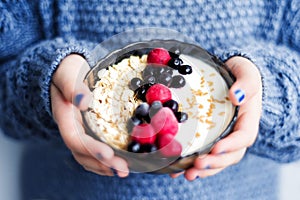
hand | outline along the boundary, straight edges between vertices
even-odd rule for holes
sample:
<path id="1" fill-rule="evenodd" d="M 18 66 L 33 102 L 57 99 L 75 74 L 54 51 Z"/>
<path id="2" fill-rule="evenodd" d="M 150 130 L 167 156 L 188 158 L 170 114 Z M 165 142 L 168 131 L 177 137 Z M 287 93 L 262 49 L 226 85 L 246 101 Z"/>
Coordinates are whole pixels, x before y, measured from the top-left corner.
<path id="1" fill-rule="evenodd" d="M 86 134 L 83 127 L 80 111 L 88 108 L 88 104 L 91 99 L 91 94 L 88 88 L 83 82 L 84 75 L 88 72 L 89 67 L 84 58 L 75 54 L 73 54 L 68 56 L 63 60 L 54 74 L 51 86 L 51 101 L 52 111 L 54 119 L 58 125 L 61 135 L 66 145 L 70 150 L 77 161 L 79 163 L 87 170 L 95 173 L 101 175 L 114 176 L 113 169 L 119 169 L 115 171 L 120 177 L 124 177 L 128 175 L 128 168 L 125 160 L 115 156 L 113 150 L 107 145 L 94 139 Z"/>
<path id="2" fill-rule="evenodd" d="M 198 177 L 204 178 L 205 177 L 215 175 L 227 167 L 238 163 L 243 157 L 246 151 L 246 149 L 254 143 L 257 136 L 262 104 L 262 86 L 260 73 L 257 68 L 252 62 L 245 58 L 236 56 L 229 59 L 226 63 L 236 78 L 237 79 L 230 89 L 229 94 L 230 99 L 234 105 L 240 105 L 240 108 L 236 124 L 232 133 L 223 139 L 216 143 L 212 150 L 209 154 L 198 157 L 195 161 L 193 167 L 184 172 L 170 175 L 171 177 L 175 178 L 184 173 L 185 178 L 188 180 L 193 180 Z"/>

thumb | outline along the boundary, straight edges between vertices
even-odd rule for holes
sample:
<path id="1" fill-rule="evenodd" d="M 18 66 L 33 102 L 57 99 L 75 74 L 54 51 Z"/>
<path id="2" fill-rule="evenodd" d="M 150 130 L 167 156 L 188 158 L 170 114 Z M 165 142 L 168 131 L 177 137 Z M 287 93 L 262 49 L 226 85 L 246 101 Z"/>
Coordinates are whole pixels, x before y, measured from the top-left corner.
<path id="1" fill-rule="evenodd" d="M 236 78 L 235 82 L 231 87 L 229 91 L 229 97 L 231 101 L 234 105 L 242 105 L 262 90 L 261 87 L 262 89 L 261 77 L 259 71 L 255 65 L 249 60 L 243 57 L 236 56 L 229 59 L 226 63 L 229 68 L 233 74 Z"/>
<path id="2" fill-rule="evenodd" d="M 53 76 L 53 84 L 60 90 L 63 95 L 64 99 L 72 103 L 81 110 L 86 110 L 92 98 L 91 93 L 88 87 L 83 82 L 84 76 L 88 72 L 90 68 L 88 64 L 85 59 L 81 56 L 76 54 L 72 54 L 63 59 Z"/>

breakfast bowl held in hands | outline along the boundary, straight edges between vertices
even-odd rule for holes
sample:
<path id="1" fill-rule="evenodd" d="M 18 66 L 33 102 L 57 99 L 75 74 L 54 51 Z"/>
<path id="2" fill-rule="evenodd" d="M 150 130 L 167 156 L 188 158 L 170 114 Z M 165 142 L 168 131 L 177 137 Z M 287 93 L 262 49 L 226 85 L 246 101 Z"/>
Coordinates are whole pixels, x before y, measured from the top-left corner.
<path id="1" fill-rule="evenodd" d="M 234 80 L 226 65 L 202 48 L 196 45 L 175 40 L 150 40 L 133 43 L 113 51 L 100 60 L 85 77 L 85 82 L 93 93 L 93 99 L 88 110 L 82 112 L 86 133 L 112 147 L 116 155 L 125 159 L 128 163 L 129 168 L 132 172 L 161 173 L 175 173 L 191 167 L 196 157 L 209 152 L 215 143 L 230 133 L 237 118 L 238 108 L 231 103 L 228 97 L 228 91 Z"/>

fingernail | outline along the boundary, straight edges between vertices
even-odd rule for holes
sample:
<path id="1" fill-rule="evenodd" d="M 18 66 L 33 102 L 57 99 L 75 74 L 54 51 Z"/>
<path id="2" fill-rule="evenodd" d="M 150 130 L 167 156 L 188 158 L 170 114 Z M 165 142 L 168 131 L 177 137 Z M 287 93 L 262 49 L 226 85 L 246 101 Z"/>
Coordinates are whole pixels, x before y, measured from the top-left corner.
<path id="1" fill-rule="evenodd" d="M 98 153 L 97 152 L 96 157 L 98 160 L 102 160 L 103 158 L 102 154 Z"/>
<path id="2" fill-rule="evenodd" d="M 243 90 L 239 89 L 234 92 L 234 93 L 236 100 L 240 103 L 244 100 L 245 96 L 245 92 Z"/>
<path id="3" fill-rule="evenodd" d="M 114 176 L 118 176 L 117 170 L 113 168 L 110 168 L 112 171 L 114 175 Z"/>
<path id="4" fill-rule="evenodd" d="M 80 103 L 83 98 L 84 95 L 82 94 L 77 94 L 74 99 L 74 104 L 75 106 L 79 106 Z"/>
<path id="5" fill-rule="evenodd" d="M 208 170 L 206 169 L 211 169 L 211 167 L 212 166 L 208 165 L 203 169 Z"/>

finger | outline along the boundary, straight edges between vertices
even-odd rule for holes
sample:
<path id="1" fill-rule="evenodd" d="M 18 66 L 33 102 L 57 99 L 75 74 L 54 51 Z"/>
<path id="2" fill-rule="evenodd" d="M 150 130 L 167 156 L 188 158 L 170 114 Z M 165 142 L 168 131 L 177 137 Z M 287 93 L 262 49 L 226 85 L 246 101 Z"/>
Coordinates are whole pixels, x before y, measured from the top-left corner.
<path id="1" fill-rule="evenodd" d="M 229 91 L 229 97 L 233 104 L 236 105 L 240 105 L 246 102 L 250 99 L 257 93 L 262 90 L 261 89 L 261 77 L 259 71 L 255 65 L 249 60 L 245 58 L 241 57 L 233 57 L 226 62 L 227 65 L 230 69 L 233 74 L 236 78 L 235 82 L 231 87 Z"/>
<path id="2" fill-rule="evenodd" d="M 219 168 L 217 169 L 213 169 L 203 170 L 199 170 L 198 175 L 198 177 L 203 178 L 204 178 L 215 175 L 225 169 L 226 168 Z"/>
<path id="3" fill-rule="evenodd" d="M 88 171 L 90 171 L 100 175 L 110 176 L 114 176 L 114 175 L 111 169 L 104 163 L 92 157 L 76 153 L 77 152 L 73 152 L 73 156 L 76 161 L 80 164 Z"/>
<path id="4" fill-rule="evenodd" d="M 203 178 L 204 178 L 215 175 L 225 169 L 226 168 L 220 168 L 218 169 L 214 169 L 204 170 L 200 170 L 198 173 L 198 177 Z"/>
<path id="5" fill-rule="evenodd" d="M 254 142 L 256 138 L 257 134 L 257 130 L 249 129 L 250 130 L 240 129 L 238 130 L 233 132 L 226 137 L 216 143 L 216 144 L 211 151 L 212 154 L 217 154 L 226 153 L 234 151 L 236 151 L 245 147 L 250 147 Z M 246 118 L 244 114 L 241 118 Z M 240 122 L 240 124 L 243 123 L 243 122 Z M 244 121 L 244 119 L 240 119 L 242 120 Z"/>
<path id="6" fill-rule="evenodd" d="M 171 179 L 172 178 L 176 178 L 185 173 L 185 171 L 182 171 L 182 172 L 170 174 Z M 198 159 L 202 159 L 209 155 L 210 154 L 203 154 L 201 155 L 200 155 L 196 158 Z"/>
<path id="7" fill-rule="evenodd" d="M 242 159 L 245 153 L 247 148 L 243 148 L 239 150 L 227 153 L 217 154 L 212 154 L 208 155 L 205 159 L 196 159 L 194 163 L 194 167 L 201 170 L 206 169 L 216 169 L 228 167 L 228 166 L 236 164 Z"/>
<path id="8" fill-rule="evenodd" d="M 237 121 L 234 128 L 233 132 L 221 140 L 217 142 L 211 151 L 211 153 L 216 154 L 218 154 L 224 152 L 229 152 L 238 150 L 244 147 L 250 147 L 255 141 L 258 133 L 260 114 L 260 106 L 256 105 L 259 104 L 255 100 L 254 98 L 247 103 L 247 108 L 245 108 L 241 107 L 240 113 Z"/>
<path id="9" fill-rule="evenodd" d="M 91 101 L 92 97 L 91 93 L 87 86 L 83 82 L 84 76 L 86 75 L 90 68 L 88 64 L 82 56 L 76 55 L 70 55 L 64 59 L 59 66 L 56 72 L 54 73 L 52 82 L 61 92 L 66 100 L 73 103 L 75 105 L 81 110 L 87 109 L 90 101 Z"/>
<path id="10" fill-rule="evenodd" d="M 94 173 L 101 176 L 113 176 L 115 175 L 111 172 L 109 172 L 99 169 L 94 169 L 84 166 L 82 167 L 87 171 Z"/>
<path id="11" fill-rule="evenodd" d="M 116 170 L 117 175 L 120 177 L 127 177 L 129 174 L 129 169 L 126 161 L 123 159 L 119 157 L 116 156 L 114 157 L 109 161 L 108 162 L 113 170 Z"/>
<path id="12" fill-rule="evenodd" d="M 74 106 L 74 105 L 64 99 L 62 95 L 58 89 L 53 85 L 51 85 L 51 89 L 52 97 L 51 101 L 52 105 L 53 116 L 55 120 L 58 125 L 61 135 L 67 147 L 72 151 L 87 155 L 92 155 L 97 158 L 105 160 L 110 160 L 114 155 L 113 150 L 107 145 L 94 139 L 86 134 L 85 133 L 81 121 L 78 121 L 78 116 L 76 117 L 78 110 Z"/>
<path id="13" fill-rule="evenodd" d="M 176 178 L 182 175 L 183 173 L 184 175 L 184 171 L 178 173 L 174 173 L 170 174 L 171 179 L 172 178 Z"/>
<path id="14" fill-rule="evenodd" d="M 192 181 L 198 178 L 198 177 L 203 178 L 214 175 L 218 173 L 224 169 L 225 168 L 213 169 L 206 169 L 200 170 L 195 168 L 191 168 L 187 170 L 186 169 L 185 175 L 184 173 L 186 179 L 190 181 Z"/>

